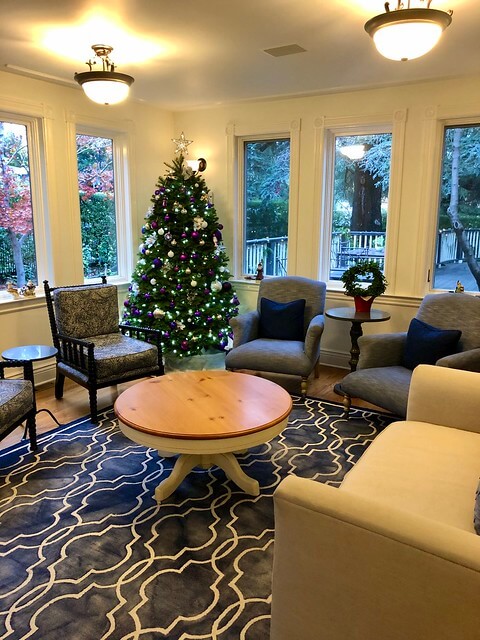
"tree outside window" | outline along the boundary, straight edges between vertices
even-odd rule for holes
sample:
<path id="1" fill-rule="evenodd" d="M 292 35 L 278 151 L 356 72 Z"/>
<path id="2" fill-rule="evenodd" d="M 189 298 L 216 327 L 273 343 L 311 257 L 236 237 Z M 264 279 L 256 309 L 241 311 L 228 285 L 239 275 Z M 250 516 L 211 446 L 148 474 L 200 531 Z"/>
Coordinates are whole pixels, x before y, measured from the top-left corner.
<path id="1" fill-rule="evenodd" d="M 84 278 L 89 279 L 104 275 L 118 275 L 118 270 L 117 223 L 116 219 L 113 139 L 90 135 L 77 134 L 76 139 L 77 149 L 78 179 L 81 223 Z"/>
<path id="2" fill-rule="evenodd" d="M 37 283 L 37 270 L 35 250 L 33 213 L 32 202 L 27 126 L 23 124 L 0 121 L 0 289 L 6 289 L 6 283 L 11 281 L 19 288 L 24 286 L 29 279 Z"/>
<path id="3" fill-rule="evenodd" d="M 334 178 L 332 200 L 332 225 L 330 275 L 330 280 L 339 280 L 346 269 L 362 260 L 375 260 L 383 269 L 385 253 L 392 138 L 391 132 L 366 135 L 335 136 Z"/>
<path id="4" fill-rule="evenodd" d="M 275 276 L 287 274 L 288 222 L 290 170 L 290 140 L 285 138 L 244 141 L 244 229 L 243 270 L 245 274 L 255 274 L 259 263 L 262 262 L 264 275 Z"/>
<path id="5" fill-rule="evenodd" d="M 433 284 L 435 288 L 453 290 L 458 287 L 468 291 L 480 291 L 480 124 L 476 125 L 454 126 L 445 127 L 443 153 L 435 262 Z"/>

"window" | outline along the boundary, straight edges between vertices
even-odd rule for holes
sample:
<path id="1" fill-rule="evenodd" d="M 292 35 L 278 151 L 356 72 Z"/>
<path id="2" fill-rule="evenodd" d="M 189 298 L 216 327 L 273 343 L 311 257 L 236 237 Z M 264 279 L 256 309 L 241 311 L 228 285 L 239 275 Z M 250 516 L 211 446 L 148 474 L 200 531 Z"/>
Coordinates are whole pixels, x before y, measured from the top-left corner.
<path id="1" fill-rule="evenodd" d="M 8 281 L 20 289 L 30 280 L 38 283 L 34 231 L 34 220 L 32 198 L 29 140 L 30 133 L 28 125 L 24 123 L 0 120 L 0 289 L 5 289 Z"/>
<path id="2" fill-rule="evenodd" d="M 480 124 L 473 125 L 449 126 L 444 127 L 443 156 L 441 178 L 433 285 L 438 289 L 454 290 L 458 286 L 467 291 L 480 291 Z"/>
<path id="3" fill-rule="evenodd" d="M 85 279 L 95 278 L 102 275 L 116 276 L 119 272 L 118 260 L 117 223 L 115 188 L 114 153 L 114 141 L 110 138 L 93 135 L 77 134 L 76 139 L 82 243 L 83 266 Z"/>
<path id="4" fill-rule="evenodd" d="M 333 164 L 331 194 L 332 218 L 330 250 L 330 280 L 339 280 L 346 269 L 362 260 L 372 260 L 377 262 L 384 270 L 392 140 L 392 133 L 374 133 L 353 135 L 332 135 L 332 148 Z"/>
<path id="5" fill-rule="evenodd" d="M 243 140 L 243 166 L 244 170 L 243 183 L 243 270 L 244 274 L 256 274 L 259 263 L 263 264 L 263 274 L 269 276 L 287 275 L 288 225 L 290 185 L 290 138 L 283 138 Z"/>

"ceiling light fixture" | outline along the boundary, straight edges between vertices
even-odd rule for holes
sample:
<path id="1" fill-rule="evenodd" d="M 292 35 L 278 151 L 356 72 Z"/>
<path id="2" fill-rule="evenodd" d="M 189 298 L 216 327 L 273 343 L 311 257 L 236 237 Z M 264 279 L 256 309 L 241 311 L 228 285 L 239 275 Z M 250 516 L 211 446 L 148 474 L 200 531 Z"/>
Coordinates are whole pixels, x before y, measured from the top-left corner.
<path id="1" fill-rule="evenodd" d="M 96 44 L 91 46 L 95 54 L 94 59 L 86 62 L 90 70 L 89 72 L 75 73 L 74 78 L 82 87 L 88 98 L 99 104 L 109 105 L 118 103 L 126 99 L 128 95 L 130 87 L 134 81 L 133 77 L 115 71 L 115 66 L 109 58 L 109 55 L 113 50 L 112 46 Z M 102 71 L 95 71 L 91 69 L 97 62 L 96 58 L 102 61 Z"/>
<path id="2" fill-rule="evenodd" d="M 431 50 L 437 43 L 442 33 L 450 24 L 452 20 L 452 11 L 446 12 L 429 8 L 432 0 L 426 0 L 426 8 L 410 8 L 410 0 L 408 0 L 407 7 L 399 0 L 395 10 L 390 11 L 389 2 L 384 3 L 386 13 L 375 16 L 366 23 L 364 28 L 373 39 L 377 50 L 385 57 L 393 60 L 402 61 L 414 59 L 422 56 Z"/>

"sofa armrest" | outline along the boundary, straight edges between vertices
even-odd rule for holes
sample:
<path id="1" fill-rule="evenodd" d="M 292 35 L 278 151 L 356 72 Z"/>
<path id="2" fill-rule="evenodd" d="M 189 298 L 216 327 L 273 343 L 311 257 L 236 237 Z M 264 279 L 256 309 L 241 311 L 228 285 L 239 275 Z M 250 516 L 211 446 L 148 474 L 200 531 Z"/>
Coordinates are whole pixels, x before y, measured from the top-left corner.
<path id="1" fill-rule="evenodd" d="M 304 640 L 355 638 L 391 640 L 423 639 L 450 640 L 460 637 L 464 640 L 478 640 L 478 595 L 480 588 L 480 536 L 373 501 L 321 483 L 290 476 L 280 484 L 275 493 L 275 532 L 272 605 L 271 640 L 290 640 L 295 637 Z"/>
<path id="2" fill-rule="evenodd" d="M 394 366 L 401 365 L 403 360 L 403 355 L 406 338 L 406 333 L 402 332 L 401 333 L 375 334 L 360 337 L 358 341 L 360 353 L 357 369 L 362 369 L 389 366 Z"/>
<path id="3" fill-rule="evenodd" d="M 437 360 L 436 365 L 441 366 L 465 370 L 469 371 L 480 372 L 480 348 L 470 350 L 449 355 Z"/>
<path id="4" fill-rule="evenodd" d="M 476 432 L 480 433 L 480 423 L 479 419 L 480 409 L 480 373 L 434 365 L 419 365 L 413 370 L 409 393 L 406 420 L 425 422 Z"/>
<path id="5" fill-rule="evenodd" d="M 324 314 L 320 314 L 313 317 L 308 327 L 305 338 L 304 349 L 305 354 L 311 359 L 318 356 L 319 343 L 324 329 Z"/>
<path id="6" fill-rule="evenodd" d="M 258 337 L 259 312 L 255 310 L 237 316 L 230 319 L 229 323 L 233 331 L 233 348 L 237 347 Z"/>

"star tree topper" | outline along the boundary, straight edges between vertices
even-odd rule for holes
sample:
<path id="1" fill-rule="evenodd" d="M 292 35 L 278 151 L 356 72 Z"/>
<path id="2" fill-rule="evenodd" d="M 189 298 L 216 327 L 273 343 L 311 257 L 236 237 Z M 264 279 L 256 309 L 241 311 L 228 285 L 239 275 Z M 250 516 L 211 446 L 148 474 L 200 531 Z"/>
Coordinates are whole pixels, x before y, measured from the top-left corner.
<path id="1" fill-rule="evenodd" d="M 172 139 L 172 140 L 176 145 L 175 154 L 181 153 L 187 155 L 188 155 L 188 146 L 194 141 L 186 139 L 183 131 L 178 139 Z"/>

